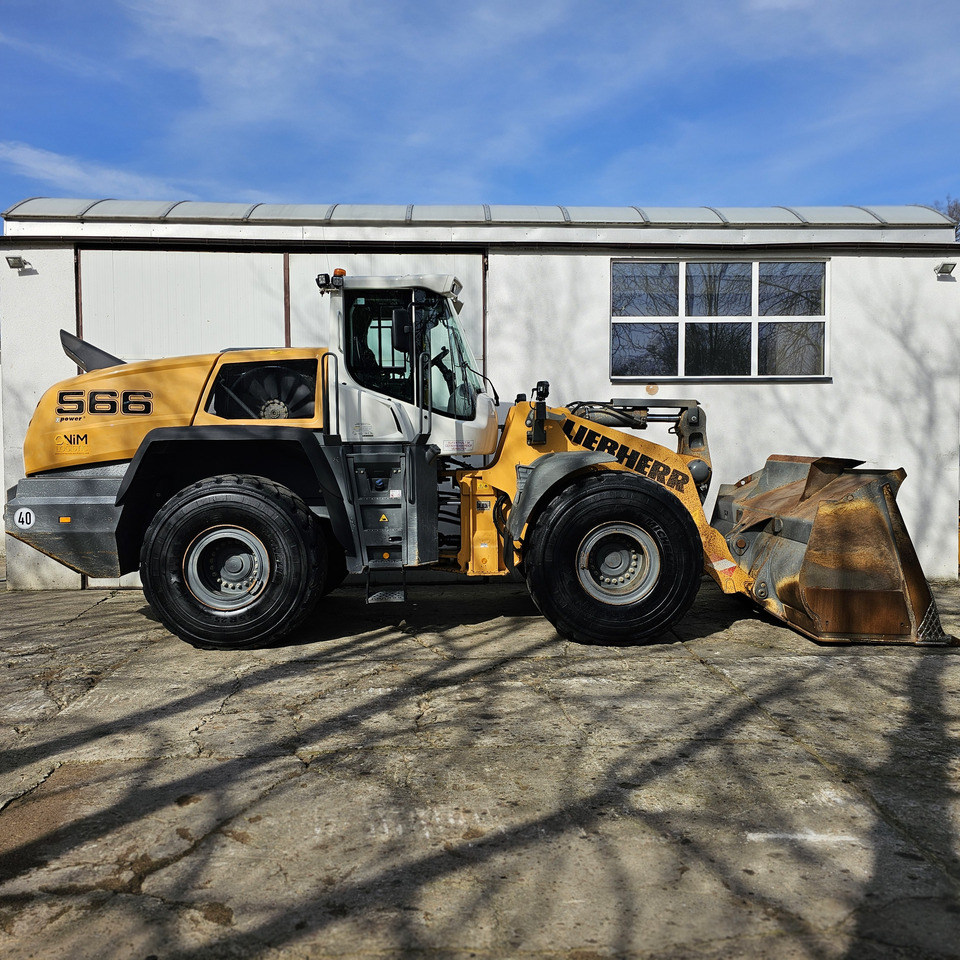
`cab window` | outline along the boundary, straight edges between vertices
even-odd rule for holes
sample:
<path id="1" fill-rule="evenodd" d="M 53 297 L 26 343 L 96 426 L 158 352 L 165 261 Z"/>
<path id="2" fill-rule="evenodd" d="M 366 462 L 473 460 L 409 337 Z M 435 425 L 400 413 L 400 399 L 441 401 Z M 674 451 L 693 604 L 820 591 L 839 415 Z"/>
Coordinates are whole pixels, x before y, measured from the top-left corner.
<path id="1" fill-rule="evenodd" d="M 430 362 L 430 386 L 431 406 L 434 412 L 460 419 L 471 419 L 475 415 L 476 397 L 482 388 L 472 356 L 469 352 L 447 298 L 427 290 L 402 290 L 364 291 L 346 295 L 345 302 L 347 336 L 346 363 L 351 376 L 359 385 L 414 404 L 413 357 L 415 352 L 426 352 Z M 399 311 L 403 312 L 409 325 L 411 307 L 420 342 L 414 346 L 410 337 L 393 336 L 393 324 Z M 395 349 L 394 344 L 409 343 L 412 349 Z"/>

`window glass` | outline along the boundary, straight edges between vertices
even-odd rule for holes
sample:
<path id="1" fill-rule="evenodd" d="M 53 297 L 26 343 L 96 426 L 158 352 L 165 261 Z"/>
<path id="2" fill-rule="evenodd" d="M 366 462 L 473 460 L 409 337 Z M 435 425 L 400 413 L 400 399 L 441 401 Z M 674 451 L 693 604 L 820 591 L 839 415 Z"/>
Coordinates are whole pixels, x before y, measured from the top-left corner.
<path id="1" fill-rule="evenodd" d="M 474 366 L 475 362 L 462 337 L 459 326 L 449 308 L 449 303 L 445 298 L 439 301 L 437 310 L 427 309 L 427 349 L 431 363 L 431 406 L 434 411 L 447 414 L 460 419 L 471 419 L 475 413 L 477 396 L 482 390 L 482 384 Z"/>
<path id="2" fill-rule="evenodd" d="M 410 306 L 410 290 L 367 291 L 345 296 L 348 338 L 346 362 L 348 370 L 358 384 L 407 402 L 414 401 L 410 354 L 392 350 L 393 310 Z"/>
<path id="3" fill-rule="evenodd" d="M 758 345 L 759 349 L 759 375 L 772 375 L 816 376 L 823 374 L 824 323 L 820 322 L 795 322 L 773 323 L 759 323 Z"/>
<path id="4" fill-rule="evenodd" d="M 675 263 L 635 262 L 614 262 L 612 266 L 612 311 L 614 316 L 677 316 L 679 312 L 679 265 Z"/>
<path id="5" fill-rule="evenodd" d="M 751 312 L 751 285 L 752 263 L 723 263 L 711 262 L 707 263 L 687 263 L 686 268 L 686 316 L 749 316 Z"/>
<path id="6" fill-rule="evenodd" d="M 610 375 L 612 379 L 650 378 L 819 377 L 825 376 L 827 342 L 826 263 L 805 261 L 622 261 L 611 261 Z"/>
<path id="7" fill-rule="evenodd" d="M 759 267 L 759 314 L 763 316 L 824 316 L 825 264 L 808 262 L 760 262 Z"/>
<path id="8" fill-rule="evenodd" d="M 441 295 L 420 289 L 351 292 L 345 295 L 346 326 L 348 335 L 346 363 L 351 376 L 359 385 L 409 403 L 415 403 L 413 357 L 424 350 L 430 359 L 430 388 L 431 406 L 434 411 L 461 419 L 471 419 L 475 414 L 477 396 L 483 389 L 474 358 L 465 343 L 449 300 Z M 402 322 L 409 327 L 412 308 L 420 342 L 414 345 L 408 333 L 406 340 L 410 350 L 395 350 L 393 332 L 394 310 L 405 310 Z"/>
<path id="9" fill-rule="evenodd" d="M 751 372 L 751 324 L 740 322 L 730 323 L 689 323 L 685 325 L 686 374 L 692 376 L 749 376 Z"/>
<path id="10" fill-rule="evenodd" d="M 614 322 L 612 336 L 612 376 L 676 376 L 678 372 L 678 335 L 679 325 L 675 323 L 656 324 L 652 323 L 627 324 Z"/>

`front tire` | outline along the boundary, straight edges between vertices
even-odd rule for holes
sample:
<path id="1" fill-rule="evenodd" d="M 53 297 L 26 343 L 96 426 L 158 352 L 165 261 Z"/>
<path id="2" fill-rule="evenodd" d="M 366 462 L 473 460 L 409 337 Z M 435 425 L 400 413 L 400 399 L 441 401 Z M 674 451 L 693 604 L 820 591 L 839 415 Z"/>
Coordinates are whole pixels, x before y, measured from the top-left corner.
<path id="1" fill-rule="evenodd" d="M 523 554 L 528 588 L 539 609 L 563 637 L 582 643 L 614 645 L 642 644 L 659 638 L 686 613 L 698 592 L 703 566 L 701 541 L 695 522 L 678 499 L 652 481 L 613 471 L 583 477 L 559 493 L 535 519 Z"/>
<path id="2" fill-rule="evenodd" d="M 242 475 L 207 478 L 178 493 L 160 509 L 148 528 L 142 545 L 140 570 L 145 596 L 164 626 L 188 643 L 205 648 L 241 648 L 279 639 L 299 625 L 315 606 L 323 589 L 327 565 L 326 541 L 321 536 L 318 522 L 300 498 L 290 490 L 264 478 Z"/>

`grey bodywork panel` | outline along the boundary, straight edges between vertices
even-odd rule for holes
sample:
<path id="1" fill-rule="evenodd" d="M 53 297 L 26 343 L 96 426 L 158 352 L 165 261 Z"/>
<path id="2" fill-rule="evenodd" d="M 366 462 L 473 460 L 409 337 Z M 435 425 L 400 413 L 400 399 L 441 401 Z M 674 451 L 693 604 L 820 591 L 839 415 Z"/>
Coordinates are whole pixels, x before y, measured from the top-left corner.
<path id="1" fill-rule="evenodd" d="M 182 479 L 167 492 L 171 494 L 202 477 L 188 467 L 179 468 L 205 453 L 247 450 L 245 471 L 271 475 L 274 457 L 283 449 L 302 450 L 304 469 L 296 490 L 314 514 L 329 520 L 334 536 L 343 548 L 348 570 L 355 574 L 372 568 L 393 569 L 435 563 L 438 557 L 437 506 L 437 467 L 429 448 L 416 443 L 368 444 L 328 443 L 320 432 L 292 428 L 242 426 L 161 428 L 148 434 L 132 462 L 46 473 L 22 479 L 12 492 L 5 509 L 6 532 L 80 573 L 95 577 L 118 577 L 137 568 L 143 531 L 161 500 L 154 500 L 159 476 L 165 470 Z M 234 472 L 226 462 L 205 465 L 201 475 Z M 250 469 L 250 453 L 262 458 L 262 470 Z"/>
<path id="2" fill-rule="evenodd" d="M 6 533 L 79 572 L 96 577 L 117 577 L 121 575 L 116 536 L 121 510 L 115 501 L 127 464 L 119 464 L 66 471 L 25 478 L 18 483 L 5 509 Z"/>

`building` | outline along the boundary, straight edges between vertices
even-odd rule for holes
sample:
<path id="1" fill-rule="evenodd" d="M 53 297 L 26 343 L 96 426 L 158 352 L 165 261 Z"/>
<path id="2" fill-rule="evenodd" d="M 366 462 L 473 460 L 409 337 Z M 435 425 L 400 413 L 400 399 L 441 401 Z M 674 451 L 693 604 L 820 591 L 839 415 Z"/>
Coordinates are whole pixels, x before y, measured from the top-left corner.
<path id="1" fill-rule="evenodd" d="M 619 397 L 695 397 L 707 408 L 716 481 L 732 481 L 760 468 L 770 453 L 841 456 L 908 470 L 899 501 L 928 577 L 957 576 L 957 511 L 960 489 L 960 273 L 947 273 L 960 259 L 952 220 L 928 207 L 663 208 L 617 207 L 284 205 L 100 200 L 30 199 L 6 210 L 0 278 L 0 318 L 3 334 L 3 441 L 6 488 L 14 486 L 22 472 L 21 440 L 43 389 L 76 371 L 59 347 L 58 330 L 64 328 L 126 360 L 204 352 L 231 346 L 309 345 L 316 342 L 316 274 L 342 267 L 352 274 L 454 273 L 463 281 L 464 321 L 486 373 L 505 399 L 550 379 L 552 402 Z M 8 538 L 8 583 L 11 588 L 81 586 L 81 577 Z"/>

